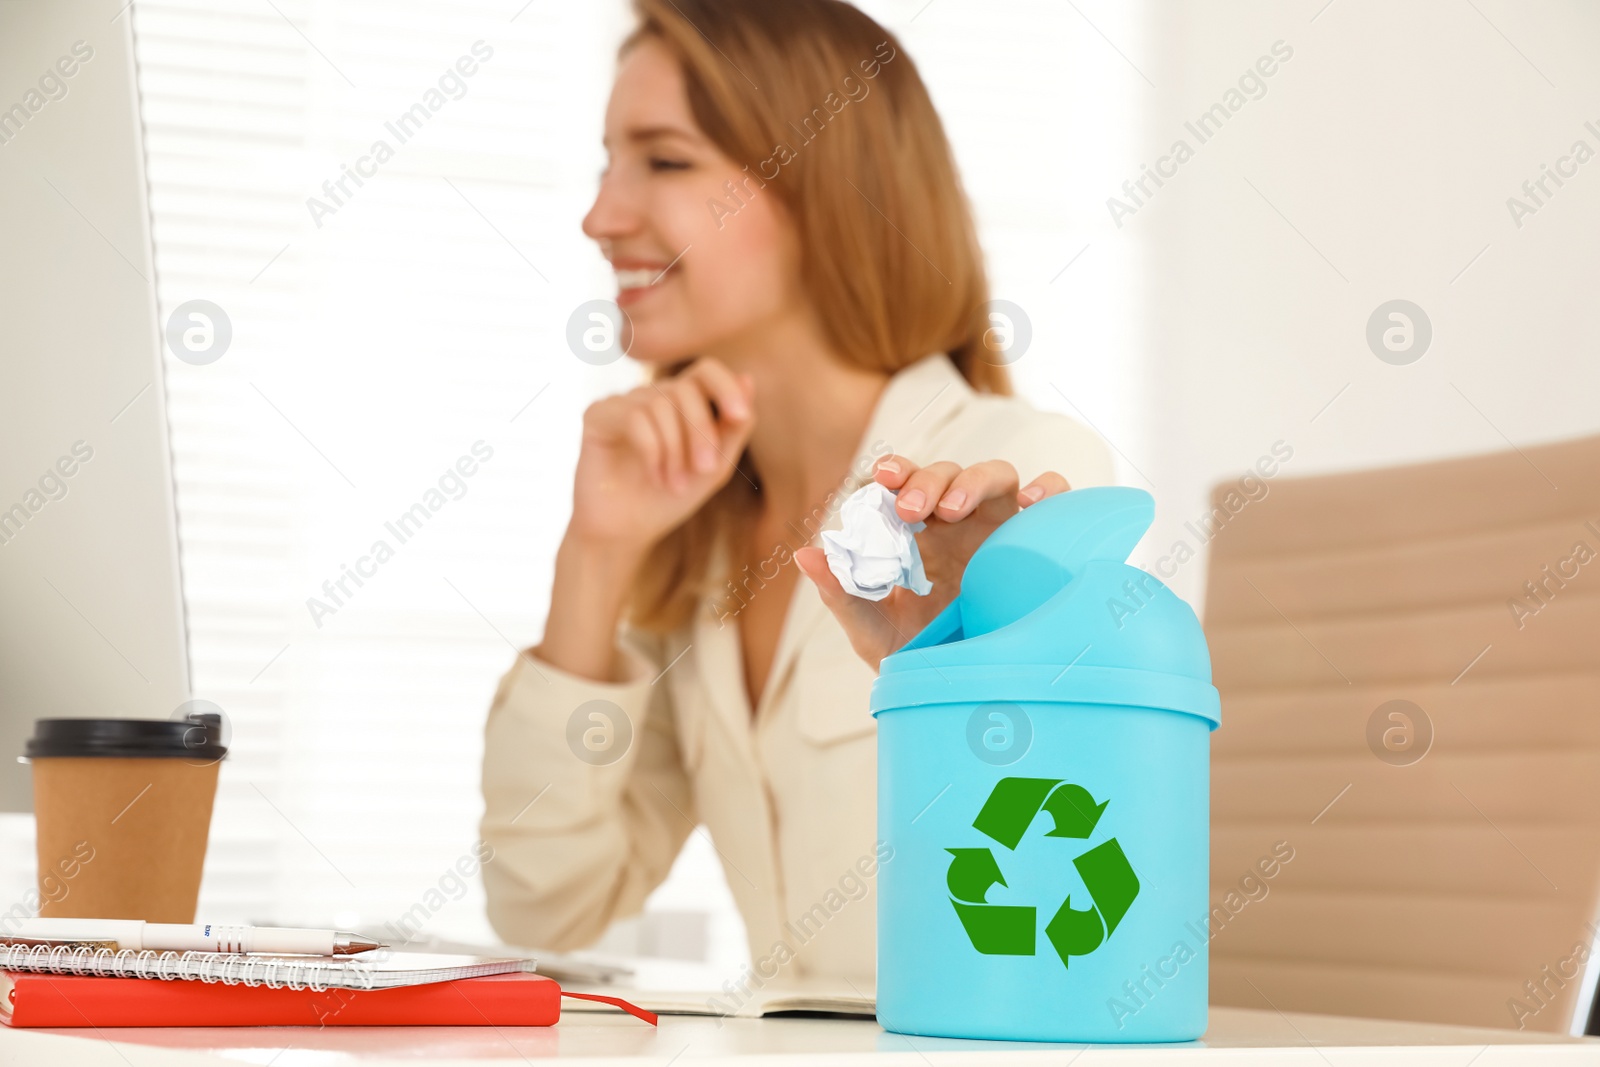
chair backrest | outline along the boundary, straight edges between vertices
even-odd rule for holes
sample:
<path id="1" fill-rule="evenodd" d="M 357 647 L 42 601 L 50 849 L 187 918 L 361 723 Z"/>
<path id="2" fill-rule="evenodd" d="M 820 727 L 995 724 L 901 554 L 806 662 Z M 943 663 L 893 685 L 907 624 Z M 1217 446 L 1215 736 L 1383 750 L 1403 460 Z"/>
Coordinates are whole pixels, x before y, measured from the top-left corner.
<path id="1" fill-rule="evenodd" d="M 1205 616 L 1224 721 L 1213 737 L 1211 977 L 1214 1004 L 1556 1031 L 1582 1027 L 1596 971 L 1588 964 L 1600 899 L 1600 436 L 1576 441 L 1413 466 L 1272 481 L 1251 500 L 1235 484 L 1217 487 Z"/>

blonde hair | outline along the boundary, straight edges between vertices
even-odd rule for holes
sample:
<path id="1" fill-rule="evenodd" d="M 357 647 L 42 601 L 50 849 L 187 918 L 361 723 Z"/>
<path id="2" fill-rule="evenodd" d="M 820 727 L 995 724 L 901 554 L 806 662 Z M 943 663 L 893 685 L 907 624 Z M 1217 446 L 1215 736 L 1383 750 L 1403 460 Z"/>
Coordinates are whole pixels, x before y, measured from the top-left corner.
<path id="1" fill-rule="evenodd" d="M 729 158 L 746 165 L 738 196 L 774 194 L 798 230 L 802 282 L 834 349 L 853 366 L 892 373 L 934 351 L 946 352 L 969 384 L 978 391 L 1010 394 L 1005 368 L 986 359 L 988 289 L 981 249 L 945 132 L 919 73 L 894 36 L 861 11 L 839 0 L 635 0 L 636 25 L 620 52 L 646 40 L 659 41 L 682 67 L 692 114 L 702 132 Z M 717 539 L 735 540 L 759 506 L 759 479 L 745 453 L 734 476 L 694 514 L 654 546 L 630 604 L 630 621 L 644 629 L 663 633 L 687 623 L 705 592 L 728 576 L 706 574 Z M 683 369 L 681 365 L 656 370 L 658 379 Z M 739 197 L 729 197 L 728 214 L 740 206 Z"/>

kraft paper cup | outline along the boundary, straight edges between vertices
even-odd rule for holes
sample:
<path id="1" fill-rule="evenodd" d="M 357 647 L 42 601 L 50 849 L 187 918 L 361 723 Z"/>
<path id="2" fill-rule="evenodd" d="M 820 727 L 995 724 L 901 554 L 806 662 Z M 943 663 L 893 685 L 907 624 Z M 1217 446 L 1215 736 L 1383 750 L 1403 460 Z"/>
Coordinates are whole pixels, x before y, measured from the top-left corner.
<path id="1" fill-rule="evenodd" d="M 39 719 L 25 752 L 33 770 L 41 916 L 139 919 L 165 923 L 189 923 L 194 920 L 220 764 L 227 752 L 220 715 L 204 714 L 177 721 L 134 719 Z"/>

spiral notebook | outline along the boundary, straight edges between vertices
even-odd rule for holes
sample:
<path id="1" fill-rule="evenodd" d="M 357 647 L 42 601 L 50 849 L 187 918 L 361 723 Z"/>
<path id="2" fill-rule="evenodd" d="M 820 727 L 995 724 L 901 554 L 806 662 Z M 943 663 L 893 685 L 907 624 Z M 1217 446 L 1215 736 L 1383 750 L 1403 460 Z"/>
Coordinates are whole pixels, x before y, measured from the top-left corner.
<path id="1" fill-rule="evenodd" d="M 368 990 L 385 989 L 535 970 L 537 961 L 526 958 L 503 958 L 425 953 L 374 951 L 355 957 L 225 954 L 221 953 L 95 949 L 82 946 L 0 945 L 0 970 L 108 977 L 198 981 L 294 988 Z"/>

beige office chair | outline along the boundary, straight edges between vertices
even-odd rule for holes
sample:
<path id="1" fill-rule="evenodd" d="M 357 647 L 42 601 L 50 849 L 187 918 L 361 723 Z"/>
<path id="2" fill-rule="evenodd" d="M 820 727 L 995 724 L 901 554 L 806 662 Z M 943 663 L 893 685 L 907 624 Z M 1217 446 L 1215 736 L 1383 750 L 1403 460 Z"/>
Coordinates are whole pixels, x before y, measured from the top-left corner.
<path id="1" fill-rule="evenodd" d="M 1268 482 L 1268 495 L 1242 506 L 1238 485 L 1219 485 L 1212 502 L 1226 520 L 1212 541 L 1205 623 L 1224 712 L 1213 738 L 1211 996 L 1215 1004 L 1563 1032 L 1584 1025 L 1594 991 L 1587 958 L 1600 901 L 1600 436 L 1572 442 L 1428 464 Z"/>

